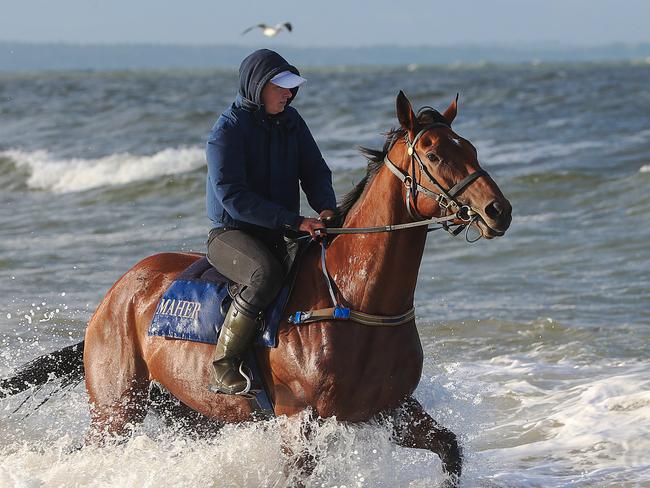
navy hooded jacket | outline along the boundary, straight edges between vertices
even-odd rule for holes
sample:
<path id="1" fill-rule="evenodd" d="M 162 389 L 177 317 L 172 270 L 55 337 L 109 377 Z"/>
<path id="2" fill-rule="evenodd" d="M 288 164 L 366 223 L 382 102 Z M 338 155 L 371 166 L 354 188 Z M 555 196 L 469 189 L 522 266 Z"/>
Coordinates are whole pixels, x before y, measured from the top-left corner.
<path id="1" fill-rule="evenodd" d="M 292 89 L 293 95 L 280 114 L 269 116 L 261 103 L 262 89 L 275 75 L 283 71 L 299 72 L 278 54 L 265 48 L 251 54 L 242 62 L 239 72 L 239 93 L 233 105 L 219 117 L 208 138 L 207 147 L 208 174 L 206 188 L 207 213 L 215 228 L 224 227 L 253 231 L 268 229 L 295 229 L 301 223 L 299 182 L 311 206 L 317 212 L 337 207 L 331 180 L 331 174 L 305 122 L 296 110 L 288 105 L 295 96 L 298 88 Z"/>

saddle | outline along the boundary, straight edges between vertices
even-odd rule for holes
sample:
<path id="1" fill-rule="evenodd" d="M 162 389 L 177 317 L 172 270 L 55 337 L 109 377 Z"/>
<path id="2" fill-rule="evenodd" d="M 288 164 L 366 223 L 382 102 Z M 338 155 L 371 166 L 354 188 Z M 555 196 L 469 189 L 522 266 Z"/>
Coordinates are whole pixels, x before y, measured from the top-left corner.
<path id="1" fill-rule="evenodd" d="M 232 300 L 243 289 L 242 285 L 231 281 L 216 270 L 204 256 L 193 263 L 175 279 L 160 299 L 148 330 L 148 335 L 165 337 L 213 344 L 217 343 L 218 335 Z M 287 258 L 283 264 L 285 269 L 282 288 L 274 300 L 266 309 L 260 322 L 261 326 L 256 335 L 255 343 L 269 347 L 277 347 L 277 331 L 296 276 L 298 258 L 307 246 L 307 242 L 295 240 L 288 243 Z"/>
<path id="2" fill-rule="evenodd" d="M 175 279 L 160 299 L 148 330 L 148 336 L 160 336 L 165 338 L 215 344 L 231 302 L 242 289 L 242 285 L 232 282 L 216 270 L 204 256 L 193 263 Z M 287 242 L 287 257 L 283 263 L 285 271 L 281 291 L 265 311 L 253 343 L 266 347 L 277 347 L 277 332 L 294 284 L 300 258 L 309 245 L 309 240 L 296 240 Z M 267 414 L 273 414 L 273 408 L 266 390 L 256 357 L 251 347 L 244 356 L 244 362 L 249 371 L 253 384 L 249 398 L 257 402 L 258 409 Z"/>

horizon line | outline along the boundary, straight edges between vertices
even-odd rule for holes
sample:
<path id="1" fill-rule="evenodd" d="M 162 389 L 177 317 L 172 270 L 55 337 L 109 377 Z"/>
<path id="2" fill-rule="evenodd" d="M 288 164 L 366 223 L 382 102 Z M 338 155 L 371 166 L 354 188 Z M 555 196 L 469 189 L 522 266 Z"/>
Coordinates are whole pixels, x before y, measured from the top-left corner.
<path id="1" fill-rule="evenodd" d="M 404 49 L 415 48 L 491 48 L 512 49 L 516 50 L 536 48 L 573 49 L 594 49 L 617 46 L 622 47 L 638 47 L 646 45 L 650 45 L 650 41 L 638 41 L 634 42 L 622 41 L 613 41 L 601 43 L 588 44 L 566 43 L 554 40 L 546 41 L 481 42 L 470 42 L 447 44 L 379 44 L 357 45 L 306 45 L 296 46 L 288 44 L 279 44 L 267 47 L 278 49 L 295 49 L 299 50 L 312 49 L 357 49 L 390 48 Z M 13 44 L 33 46 L 43 46 L 50 45 L 77 47 L 117 47 L 138 46 L 161 47 L 206 48 L 254 48 L 256 45 L 231 43 L 189 43 L 158 41 L 72 41 L 67 40 L 57 41 L 33 41 L 0 39 L 0 44 Z"/>

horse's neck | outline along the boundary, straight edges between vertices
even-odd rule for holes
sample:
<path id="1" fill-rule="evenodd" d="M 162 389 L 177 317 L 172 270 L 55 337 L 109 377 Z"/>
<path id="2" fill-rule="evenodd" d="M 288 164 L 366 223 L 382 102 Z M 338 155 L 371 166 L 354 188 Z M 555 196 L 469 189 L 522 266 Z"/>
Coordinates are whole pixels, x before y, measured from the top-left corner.
<path id="1" fill-rule="evenodd" d="M 418 273 L 426 238 L 426 232 L 422 226 L 417 228 L 392 232 L 344 235 L 337 237 L 331 245 L 327 254 L 328 270 L 343 298 L 352 308 L 369 313 L 392 315 L 403 313 L 412 306 Z M 410 221 L 405 208 L 402 189 L 403 183 L 383 167 L 369 184 L 357 203 L 350 211 L 345 222 L 345 227 L 366 227 L 402 223 Z"/>

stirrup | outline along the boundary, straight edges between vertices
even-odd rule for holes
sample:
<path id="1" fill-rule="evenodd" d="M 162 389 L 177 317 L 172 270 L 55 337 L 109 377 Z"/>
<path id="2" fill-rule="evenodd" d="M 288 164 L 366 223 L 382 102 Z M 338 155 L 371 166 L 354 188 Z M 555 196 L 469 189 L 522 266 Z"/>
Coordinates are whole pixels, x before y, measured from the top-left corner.
<path id="1" fill-rule="evenodd" d="M 252 380 L 253 375 L 251 369 L 241 360 L 239 367 L 238 372 L 246 381 L 246 385 L 243 390 L 236 392 L 225 391 L 212 384 L 208 384 L 208 390 L 215 394 L 232 395 L 239 396 L 251 400 L 256 399 L 256 396 L 262 389 L 261 385 L 257 382 Z"/>
<path id="2" fill-rule="evenodd" d="M 239 395 L 243 396 L 248 394 L 251 389 L 252 382 L 251 379 L 252 373 L 248 367 L 244 363 L 244 361 L 240 361 L 239 372 L 245 379 L 247 383 L 245 389 L 240 392 L 234 393 L 235 395 Z M 244 371 L 244 367 L 248 371 L 246 372 Z"/>
<path id="3" fill-rule="evenodd" d="M 245 389 L 240 392 L 233 394 L 251 400 L 255 400 L 257 395 L 262 391 L 262 387 L 260 383 L 256 381 L 253 381 L 253 374 L 250 368 L 242 361 L 240 364 L 239 371 L 242 376 L 246 379 L 247 384 Z"/>

